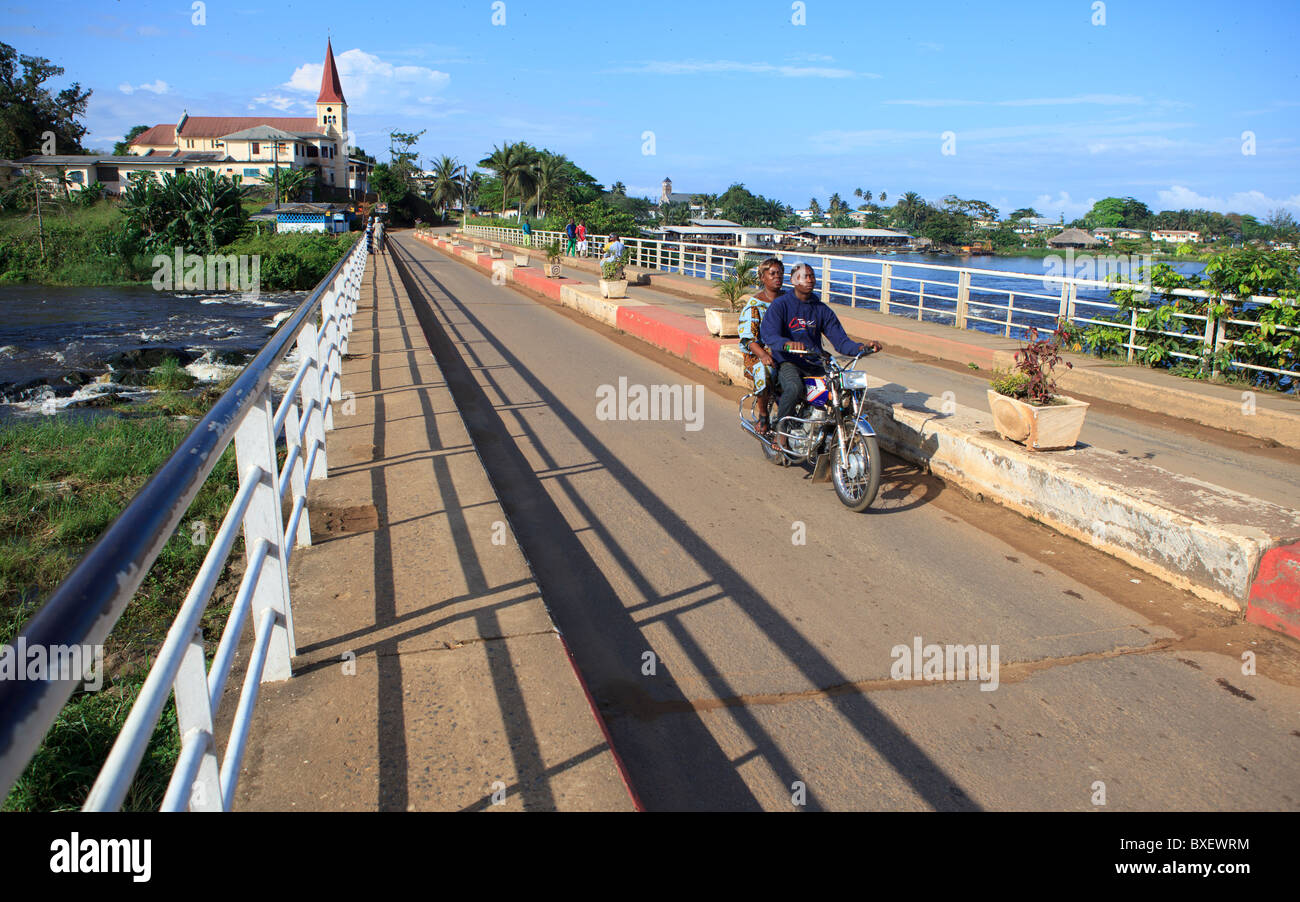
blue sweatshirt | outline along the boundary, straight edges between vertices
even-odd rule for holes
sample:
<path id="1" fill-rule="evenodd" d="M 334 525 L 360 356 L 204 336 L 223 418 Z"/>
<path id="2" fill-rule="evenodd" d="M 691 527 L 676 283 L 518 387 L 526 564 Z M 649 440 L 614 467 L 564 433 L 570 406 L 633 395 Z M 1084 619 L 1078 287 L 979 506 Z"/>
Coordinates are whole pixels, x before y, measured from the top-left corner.
<path id="1" fill-rule="evenodd" d="M 808 301 L 800 301 L 793 289 L 774 300 L 763 318 L 760 330 L 760 339 L 767 347 L 778 365 L 783 362 L 790 362 L 803 369 L 820 369 L 820 365 L 805 355 L 783 353 L 782 349 L 786 341 L 801 341 L 805 348 L 822 349 L 822 335 L 826 336 L 839 353 L 847 355 L 857 353 L 860 344 L 848 337 L 832 309 L 821 301 L 817 292 L 812 293 Z"/>

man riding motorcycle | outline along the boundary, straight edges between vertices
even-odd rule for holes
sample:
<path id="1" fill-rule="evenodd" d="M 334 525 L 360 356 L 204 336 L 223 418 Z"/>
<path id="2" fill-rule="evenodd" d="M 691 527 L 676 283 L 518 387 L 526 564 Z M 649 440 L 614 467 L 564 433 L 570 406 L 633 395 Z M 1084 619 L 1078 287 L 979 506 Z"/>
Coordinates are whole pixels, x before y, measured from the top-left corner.
<path id="1" fill-rule="evenodd" d="M 798 352 L 821 352 L 824 334 L 839 353 L 848 356 L 860 354 L 868 350 L 880 351 L 880 342 L 857 343 L 848 337 L 833 310 L 814 293 L 816 279 L 809 263 L 799 263 L 791 272 L 790 278 L 793 288 L 773 301 L 763 318 L 760 330 L 760 340 L 769 350 L 777 366 L 777 379 L 781 391 L 775 423 L 778 430 L 782 419 L 791 415 L 804 397 L 804 375 L 821 375 L 825 372 L 817 358 L 804 356 Z M 788 449 L 788 441 L 785 435 L 775 435 L 773 445 L 783 450 Z M 783 452 L 773 459 L 779 463 L 786 463 L 786 457 Z"/>

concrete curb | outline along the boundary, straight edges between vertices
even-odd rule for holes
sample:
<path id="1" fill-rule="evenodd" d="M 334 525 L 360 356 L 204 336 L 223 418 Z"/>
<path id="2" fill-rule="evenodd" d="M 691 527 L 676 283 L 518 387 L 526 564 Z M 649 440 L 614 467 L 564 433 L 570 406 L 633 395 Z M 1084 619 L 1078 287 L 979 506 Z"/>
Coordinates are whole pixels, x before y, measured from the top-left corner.
<path id="1" fill-rule="evenodd" d="M 1161 579 L 1235 612 L 1248 609 L 1248 619 L 1300 638 L 1300 544 L 1300 513 L 1207 483 L 1181 477 L 1153 465 L 1090 447 L 1042 455 L 996 437 L 990 413 L 953 405 L 927 395 L 876 389 L 869 398 L 872 419 L 885 450 L 922 466 L 938 476 L 1106 552 Z M 700 321 L 641 301 L 602 299 L 594 287 L 570 280 L 567 286 L 517 267 L 513 280 L 579 311 L 744 385 L 742 355 L 733 342 L 712 338 Z M 428 242 L 447 250 L 451 243 L 434 239 Z"/>

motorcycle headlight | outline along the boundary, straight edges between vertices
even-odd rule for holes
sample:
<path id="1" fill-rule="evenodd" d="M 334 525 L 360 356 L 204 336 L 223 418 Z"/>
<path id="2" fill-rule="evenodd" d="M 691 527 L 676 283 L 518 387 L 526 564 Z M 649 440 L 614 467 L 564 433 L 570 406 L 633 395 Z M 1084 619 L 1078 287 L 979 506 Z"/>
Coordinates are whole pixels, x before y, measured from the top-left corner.
<path id="1" fill-rule="evenodd" d="M 852 371 L 842 373 L 841 383 L 844 388 L 850 390 L 867 389 L 867 376 L 866 372 Z"/>

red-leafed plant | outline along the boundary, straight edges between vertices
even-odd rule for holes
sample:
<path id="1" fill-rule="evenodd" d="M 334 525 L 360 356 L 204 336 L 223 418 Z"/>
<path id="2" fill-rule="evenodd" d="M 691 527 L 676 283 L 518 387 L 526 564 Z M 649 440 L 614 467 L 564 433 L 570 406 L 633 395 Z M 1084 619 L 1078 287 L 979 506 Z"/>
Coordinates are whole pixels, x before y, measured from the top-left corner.
<path id="1" fill-rule="evenodd" d="M 1004 395 L 1040 405 L 1053 403 L 1058 393 L 1053 374 L 1054 368 L 1060 363 L 1071 369 L 1073 364 L 1064 360 L 1060 352 L 1061 346 L 1069 344 L 1070 336 L 1066 329 L 1059 326 L 1048 338 L 1039 338 L 1037 328 L 1031 328 L 1026 342 L 1015 354 L 1015 371 L 996 376 L 992 383 L 993 389 Z"/>

